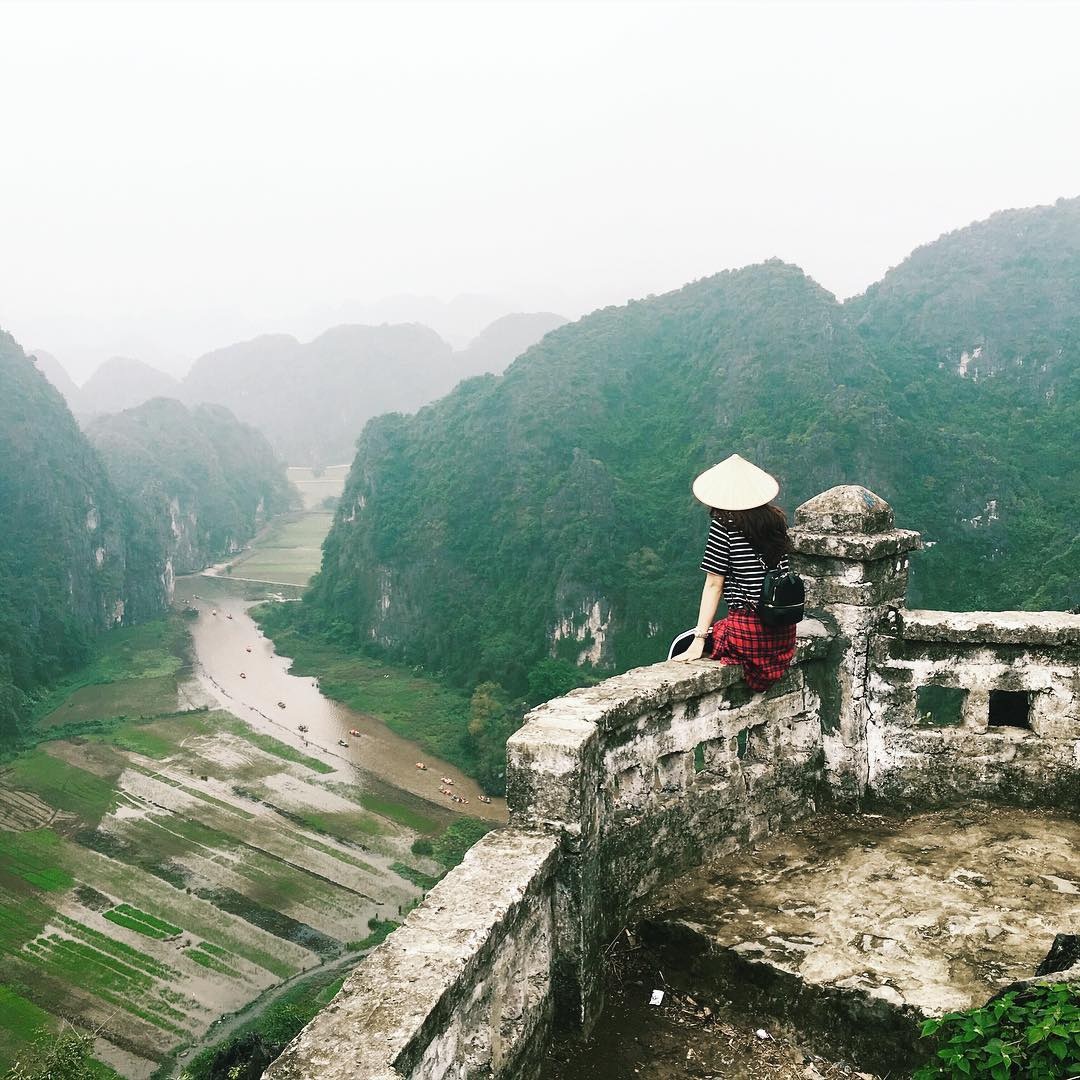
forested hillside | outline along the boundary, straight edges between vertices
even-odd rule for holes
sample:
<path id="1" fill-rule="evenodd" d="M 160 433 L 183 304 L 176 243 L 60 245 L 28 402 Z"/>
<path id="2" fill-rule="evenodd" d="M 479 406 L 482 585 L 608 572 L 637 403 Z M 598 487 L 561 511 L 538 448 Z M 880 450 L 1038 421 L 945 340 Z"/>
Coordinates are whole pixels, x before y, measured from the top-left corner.
<path id="1" fill-rule="evenodd" d="M 176 400 L 158 398 L 131 409 L 97 418 L 87 426 L 87 435 L 102 456 L 111 477 L 124 498 L 133 558 L 138 557 L 145 571 L 170 581 L 174 575 L 192 572 L 238 551 L 266 519 L 288 508 L 291 496 L 283 468 L 262 433 L 237 421 L 227 409 L 210 405 L 187 408 Z"/>
<path id="2" fill-rule="evenodd" d="M 864 296 L 843 306 L 796 268 L 775 261 L 702 280 L 668 295 L 601 311 L 553 332 L 513 364 L 504 377 L 475 378 L 413 417 L 381 416 L 366 427 L 305 613 L 297 614 L 353 645 L 425 665 L 469 686 L 491 680 L 515 696 L 541 686 L 555 657 L 612 670 L 654 660 L 695 615 L 706 517 L 688 490 L 695 473 L 735 451 L 778 474 L 785 509 L 837 483 L 863 483 L 894 503 L 899 524 L 921 530 L 934 545 L 916 558 L 910 600 L 917 605 L 956 607 L 1070 606 L 1080 601 L 1075 510 L 1080 492 L 1076 319 L 1080 309 L 1080 219 L 1075 201 L 1000 215 L 923 247 Z"/>
<path id="3" fill-rule="evenodd" d="M 9 335 L 0 330 L 0 748 L 12 739 L 32 693 L 81 661 L 94 633 L 121 621 L 133 596 L 139 596 L 146 584 L 132 579 L 127 565 L 123 507 L 99 457 L 76 424 L 61 395 Z M 163 595 L 159 585 L 154 596 L 160 601 Z"/>
<path id="4" fill-rule="evenodd" d="M 94 636 L 104 629 L 158 615 L 169 601 L 173 575 L 199 568 L 238 549 L 266 518 L 288 507 L 291 495 L 282 467 L 263 436 L 216 405 L 188 409 L 176 401 L 157 399 L 119 414 L 97 417 L 83 434 L 59 392 L 9 335 L 0 332 L 0 750 L 17 738 L 18 724 L 28 717 L 35 695 L 84 659 Z"/>
<path id="5" fill-rule="evenodd" d="M 607 668 L 654 660 L 673 631 L 693 618 L 706 517 L 689 495 L 694 473 L 736 449 L 780 474 L 789 504 L 845 478 L 885 487 L 893 460 L 879 455 L 880 441 L 889 438 L 882 400 L 884 380 L 833 298 L 794 267 L 775 262 L 704 280 L 667 296 L 606 310 L 555 331 L 513 364 L 504 377 L 475 378 L 415 417 L 382 416 L 366 428 L 310 602 L 359 645 L 366 639 L 410 661 L 445 670 L 467 684 L 492 680 L 516 696 L 542 675 L 550 651 L 571 662 L 587 659 Z"/>
<path id="6" fill-rule="evenodd" d="M 1069 608 L 1080 604 L 1080 363 L 1080 199 L 1062 200 L 1054 205 L 1002 212 L 922 247 L 845 309 L 889 378 L 889 409 L 923 447 L 914 454 L 907 482 L 891 495 L 904 524 L 921 529 L 934 546 L 917 557 L 914 600 L 932 606 Z"/>

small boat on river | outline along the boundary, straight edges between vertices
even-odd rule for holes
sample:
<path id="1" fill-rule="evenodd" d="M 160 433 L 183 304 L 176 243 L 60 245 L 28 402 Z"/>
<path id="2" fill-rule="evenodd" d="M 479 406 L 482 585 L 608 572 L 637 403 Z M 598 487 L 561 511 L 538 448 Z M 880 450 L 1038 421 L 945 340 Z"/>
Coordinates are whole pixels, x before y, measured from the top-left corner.
<path id="1" fill-rule="evenodd" d="M 242 679 L 246 679 L 246 675 L 244 672 L 240 672 L 240 678 Z"/>
<path id="2" fill-rule="evenodd" d="M 286 704 L 282 701 L 278 701 L 277 703 L 277 707 L 284 709 L 286 708 Z"/>
<path id="3" fill-rule="evenodd" d="M 346 747 L 349 745 L 347 741 L 343 739 L 339 739 L 338 741 L 338 745 L 341 746 Z"/>
<path id="4" fill-rule="evenodd" d="M 359 737 L 362 733 L 357 729 L 354 728 L 349 730 L 349 736 Z"/>

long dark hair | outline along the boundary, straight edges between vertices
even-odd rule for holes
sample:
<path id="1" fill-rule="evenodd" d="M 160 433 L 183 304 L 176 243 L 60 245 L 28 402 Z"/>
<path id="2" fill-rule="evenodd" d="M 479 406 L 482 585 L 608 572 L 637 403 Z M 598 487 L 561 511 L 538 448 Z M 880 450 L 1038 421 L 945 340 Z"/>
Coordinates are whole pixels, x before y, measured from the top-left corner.
<path id="1" fill-rule="evenodd" d="M 710 515 L 728 528 L 741 532 L 769 566 L 775 566 L 784 555 L 794 551 L 788 532 L 786 518 L 782 509 L 772 503 L 746 510 L 733 510 L 711 509 Z"/>

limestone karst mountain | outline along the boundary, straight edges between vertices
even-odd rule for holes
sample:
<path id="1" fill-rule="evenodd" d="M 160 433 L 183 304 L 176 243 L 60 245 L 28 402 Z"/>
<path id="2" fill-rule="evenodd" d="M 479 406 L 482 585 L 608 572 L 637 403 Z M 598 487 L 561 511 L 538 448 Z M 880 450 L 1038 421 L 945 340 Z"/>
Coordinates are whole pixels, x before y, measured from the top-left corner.
<path id="1" fill-rule="evenodd" d="M 772 262 L 710 277 L 672 293 L 597 312 L 549 334 L 499 377 L 475 378 L 413 417 L 381 416 L 364 433 L 304 617 L 333 628 L 338 639 L 442 671 L 465 686 L 492 679 L 513 695 L 523 694 L 540 664 L 556 659 L 613 670 L 652 660 L 694 615 L 705 518 L 688 491 L 696 471 L 735 451 L 778 473 L 787 510 L 814 492 L 844 482 L 863 482 L 882 494 L 931 544 L 914 569 L 911 602 L 946 607 L 1069 607 L 1080 601 L 1075 505 L 1080 501 L 1080 326 L 1080 200 L 1000 214 L 922 247 L 862 297 L 842 305 L 793 266 Z"/>
<path id="2" fill-rule="evenodd" d="M 198 359 L 183 382 L 182 397 L 189 402 L 207 401 L 226 405 L 241 419 L 260 428 L 278 453 L 291 463 L 321 465 L 346 462 L 352 459 L 356 439 L 370 417 L 388 412 L 410 412 L 446 393 L 465 376 L 501 369 L 563 319 L 544 313 L 507 316 L 491 326 L 466 349 L 456 353 L 433 330 L 418 324 L 370 326 L 350 325 L 332 328 L 305 345 L 288 335 L 268 335 L 218 350 Z"/>
<path id="3" fill-rule="evenodd" d="M 12 738 L 30 694 L 82 660 L 92 634 L 122 620 L 133 597 L 146 584 L 130 579 L 122 502 L 99 457 L 77 425 L 61 395 L 9 335 L 0 330 L 0 745 Z"/>
<path id="4" fill-rule="evenodd" d="M 170 583 L 177 574 L 191 573 L 238 551 L 266 520 L 291 506 L 291 495 L 283 467 L 260 431 L 237 421 L 225 407 L 210 405 L 187 407 L 175 400 L 156 398 L 123 412 L 97 417 L 86 426 L 87 437 L 98 451 L 125 503 L 132 558 L 143 559 L 145 572 Z"/>
<path id="5" fill-rule="evenodd" d="M 139 360 L 119 357 L 114 357 L 98 367 L 82 387 L 79 396 L 79 415 L 89 416 L 120 411 L 140 404 L 155 397 L 176 397 L 179 383 L 169 375 Z"/>
<path id="6" fill-rule="evenodd" d="M 59 392 L 9 335 L 0 332 L 0 747 L 13 740 L 35 694 L 83 660 L 95 633 L 158 615 L 170 599 L 173 575 L 202 567 L 238 549 L 265 519 L 290 506 L 291 494 L 281 465 L 263 436 L 218 406 L 187 407 L 176 401 L 155 399 L 130 410 L 91 419 L 84 434 Z"/>
<path id="7" fill-rule="evenodd" d="M 892 492 L 896 502 L 934 546 L 920 557 L 915 586 L 916 602 L 981 607 L 1072 607 L 1080 603 L 1080 539 L 1075 508 L 1080 490 L 1080 246 L 1080 197 L 1045 206 L 1003 211 L 924 246 L 844 308 L 889 380 L 889 410 L 928 450 L 915 455 L 904 489 Z"/>

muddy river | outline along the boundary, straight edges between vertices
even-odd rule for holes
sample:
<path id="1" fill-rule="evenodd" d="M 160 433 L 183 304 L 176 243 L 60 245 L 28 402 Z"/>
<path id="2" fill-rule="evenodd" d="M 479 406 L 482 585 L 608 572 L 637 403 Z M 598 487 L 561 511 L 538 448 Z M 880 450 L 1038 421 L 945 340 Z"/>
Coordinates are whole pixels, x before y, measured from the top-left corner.
<path id="1" fill-rule="evenodd" d="M 198 598 L 201 578 L 197 575 L 176 580 L 176 602 L 188 602 L 200 612 L 190 623 L 196 661 L 194 677 L 207 696 L 251 725 L 314 756 L 343 759 L 387 783 L 451 810 L 492 821 L 506 822 L 505 800 L 494 796 L 490 805 L 480 802 L 478 785 L 454 766 L 424 751 L 415 743 L 394 733 L 380 720 L 323 697 L 314 678 L 293 676 L 287 671 L 291 661 L 279 655 L 246 612 L 252 601 L 230 596 Z M 457 803 L 439 791 L 445 787 L 468 802 Z M 443 776 L 453 781 L 451 786 L 442 781 Z"/>

